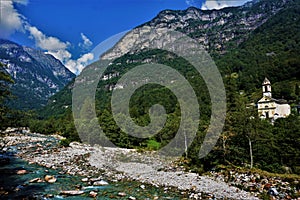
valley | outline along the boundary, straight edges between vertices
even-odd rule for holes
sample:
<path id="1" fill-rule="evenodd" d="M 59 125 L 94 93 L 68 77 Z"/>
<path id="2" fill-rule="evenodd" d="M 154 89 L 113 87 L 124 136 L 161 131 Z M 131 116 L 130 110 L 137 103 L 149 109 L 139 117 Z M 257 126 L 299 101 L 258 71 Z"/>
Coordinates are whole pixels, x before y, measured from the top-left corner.
<path id="1" fill-rule="evenodd" d="M 51 50 L 28 47 L 6 39 L 0 39 L 0 134 L 0 178 L 0 198 L 7 199 L 171 199 L 300 199 L 300 38 L 300 0 L 254 0 L 238 6 L 207 10 L 192 7 L 182 10 L 162 10 L 152 19 L 137 26 L 129 31 L 96 61 L 84 67 L 67 53 L 68 61 L 56 58 Z M 83 68 L 80 74 L 72 74 L 70 64 Z M 205 62 L 202 72 L 191 61 Z M 205 71 L 211 76 L 214 66 L 219 76 L 202 77 Z M 86 45 L 93 43 L 81 33 Z M 200 58 L 191 56 L 196 51 L 202 52 Z M 82 60 L 88 54 L 86 49 L 80 55 Z M 209 149 L 206 156 L 199 153 L 205 148 Z M 217 126 L 221 129 L 220 135 L 213 132 Z M 210 87 L 219 80 L 222 84 L 217 87 Z M 185 87 L 185 83 L 189 83 L 190 94 Z M 62 46 L 75 47 L 66 42 Z M 225 107 L 224 113 L 217 108 Z M 62 48 L 55 53 L 63 53 Z M 118 93 L 123 94 L 115 100 Z M 179 48 L 182 55 L 177 54 Z M 188 100 L 183 101 L 182 96 Z M 154 130 L 159 130 L 149 135 Z"/>

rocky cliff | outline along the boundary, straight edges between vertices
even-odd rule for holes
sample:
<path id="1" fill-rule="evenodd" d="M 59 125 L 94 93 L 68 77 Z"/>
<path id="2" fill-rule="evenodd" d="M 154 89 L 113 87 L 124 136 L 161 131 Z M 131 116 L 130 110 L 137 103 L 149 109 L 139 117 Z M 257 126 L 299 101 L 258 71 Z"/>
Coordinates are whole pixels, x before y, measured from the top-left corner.
<path id="1" fill-rule="evenodd" d="M 207 50 L 211 53 L 215 53 L 222 54 L 226 53 L 228 49 L 236 47 L 242 42 L 246 40 L 251 32 L 261 25 L 283 8 L 292 0 L 277 0 L 273 1 L 267 0 L 256 0 L 239 7 L 231 7 L 218 10 L 202 10 L 192 7 L 182 11 L 166 10 L 161 12 L 152 20 L 135 28 L 127 34 L 110 50 L 102 56 L 102 59 L 114 59 L 132 51 L 147 49 L 151 44 L 155 44 L 159 47 L 164 44 L 164 41 L 156 35 L 162 35 L 169 30 L 175 30 L 186 34 L 199 42 Z"/>

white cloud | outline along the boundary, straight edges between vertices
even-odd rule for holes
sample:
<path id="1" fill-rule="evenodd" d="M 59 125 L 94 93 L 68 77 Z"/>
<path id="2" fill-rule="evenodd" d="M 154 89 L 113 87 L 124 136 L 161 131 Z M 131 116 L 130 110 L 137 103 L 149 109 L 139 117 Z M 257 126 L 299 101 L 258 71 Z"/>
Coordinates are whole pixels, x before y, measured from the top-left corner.
<path id="1" fill-rule="evenodd" d="M 55 58 L 59 60 L 63 63 L 65 63 L 70 60 L 72 56 L 70 52 L 64 49 L 60 49 L 62 50 L 50 51 L 48 51 L 45 53 L 53 55 Z"/>
<path id="2" fill-rule="evenodd" d="M 49 54 L 53 55 L 56 59 L 60 60 L 70 71 L 78 75 L 89 62 L 90 61 L 94 59 L 94 54 L 90 53 L 85 54 L 76 60 L 72 60 L 72 55 L 68 50 L 69 45 L 70 47 L 70 42 L 63 42 L 58 39 L 58 38 L 51 36 L 47 36 L 37 28 L 33 26 L 27 24 L 25 27 L 29 32 L 30 33 L 30 37 L 35 40 L 36 46 L 44 50 L 46 50 L 46 53 Z M 88 46 L 92 45 L 92 42 L 83 34 L 81 34 L 83 41 L 82 45 L 87 48 Z"/>
<path id="3" fill-rule="evenodd" d="M 83 41 L 82 43 L 79 43 L 79 47 L 83 48 L 85 50 L 89 49 L 93 44 L 89 38 L 85 35 L 82 33 L 81 32 L 81 37 Z"/>
<path id="4" fill-rule="evenodd" d="M 18 31 L 22 30 L 24 16 L 18 13 L 18 11 L 14 8 L 14 4 L 17 3 L 25 5 L 27 4 L 27 1 L 23 0 L 7 0 L 3 1 L 3 0 L 0 3 L 0 28 L 1 32 L 0 33 L 0 37 L 5 38 L 9 37 L 12 34 L 16 31 Z"/>
<path id="5" fill-rule="evenodd" d="M 33 26 L 27 25 L 26 24 L 25 29 L 29 31 L 31 37 L 35 40 L 36 46 L 41 48 L 45 50 L 52 51 L 56 51 L 60 50 L 65 49 L 69 46 L 69 43 L 67 42 L 62 42 L 57 38 L 51 36 L 47 36 L 35 27 Z"/>
<path id="6" fill-rule="evenodd" d="M 87 64 L 94 59 L 94 53 L 86 53 L 76 60 L 72 59 L 72 54 L 67 50 L 71 46 L 69 42 L 64 42 L 57 38 L 52 36 L 48 36 L 36 27 L 29 24 L 24 16 L 22 15 L 15 9 L 14 4 L 19 3 L 17 4 L 27 5 L 28 1 L 26 0 L 0 0 L 0 31 L 0 37 L 6 38 L 16 31 L 28 31 L 30 35 L 29 37 L 35 41 L 36 46 L 45 51 L 45 53 L 53 55 L 57 59 L 61 61 L 69 70 L 76 74 L 80 73 Z M 93 44 L 87 36 L 81 33 L 81 37 L 83 41 L 79 46 L 87 51 Z"/>
<path id="7" fill-rule="evenodd" d="M 70 60 L 65 63 L 65 66 L 71 71 L 76 74 L 80 73 L 87 64 L 94 59 L 94 54 L 92 53 L 89 53 L 85 54 L 78 59 L 76 60 Z"/>
<path id="8" fill-rule="evenodd" d="M 203 2 L 201 8 L 203 10 L 204 10 L 221 9 L 225 7 L 235 6 L 239 6 L 251 0 L 207 0 Z"/>

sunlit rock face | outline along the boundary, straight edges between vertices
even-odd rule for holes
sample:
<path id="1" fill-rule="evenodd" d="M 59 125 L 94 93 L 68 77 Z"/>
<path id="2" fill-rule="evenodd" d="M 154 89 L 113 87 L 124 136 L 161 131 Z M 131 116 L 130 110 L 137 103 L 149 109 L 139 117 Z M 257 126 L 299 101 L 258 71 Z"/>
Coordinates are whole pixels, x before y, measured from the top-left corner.
<path id="1" fill-rule="evenodd" d="M 159 32 L 162 36 L 166 30 L 175 30 L 184 33 L 196 40 L 207 50 L 211 52 L 223 54 L 230 48 L 236 47 L 242 42 L 246 40 L 251 32 L 264 23 L 272 16 L 284 7 L 289 0 L 284 0 L 270 1 L 262 0 L 246 3 L 245 5 L 237 7 L 231 7 L 218 10 L 202 10 L 192 7 L 182 11 L 165 10 L 161 12 L 152 20 L 135 28 L 127 34 L 109 51 L 102 56 L 103 59 L 114 59 L 137 49 L 146 49 L 154 44 L 165 44 L 161 37 L 157 37 Z M 155 33 L 149 31 L 155 29 Z"/>

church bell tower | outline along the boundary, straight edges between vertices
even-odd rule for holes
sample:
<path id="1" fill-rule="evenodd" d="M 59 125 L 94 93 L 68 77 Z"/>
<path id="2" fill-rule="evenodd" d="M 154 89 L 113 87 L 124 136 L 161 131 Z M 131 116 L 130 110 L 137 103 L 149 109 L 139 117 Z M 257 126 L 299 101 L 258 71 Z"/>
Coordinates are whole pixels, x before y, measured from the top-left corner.
<path id="1" fill-rule="evenodd" d="M 265 78 L 262 84 L 263 96 L 272 98 L 271 87 L 271 85 L 270 81 L 266 78 Z"/>

